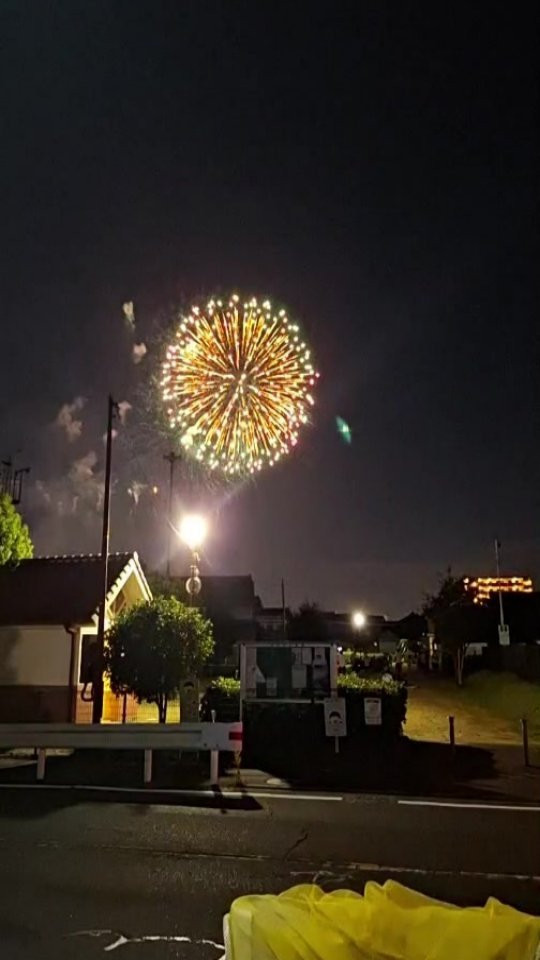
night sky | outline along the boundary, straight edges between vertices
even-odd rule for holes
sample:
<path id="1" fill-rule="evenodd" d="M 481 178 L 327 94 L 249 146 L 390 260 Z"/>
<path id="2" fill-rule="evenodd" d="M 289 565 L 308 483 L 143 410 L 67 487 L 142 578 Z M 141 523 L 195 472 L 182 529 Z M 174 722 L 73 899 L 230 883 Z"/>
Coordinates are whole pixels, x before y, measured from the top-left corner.
<path id="1" fill-rule="evenodd" d="M 137 550 L 152 567 L 165 561 L 166 446 L 139 405 L 156 362 L 159 332 L 175 304 L 219 290 L 269 295 L 302 322 L 322 374 L 313 422 L 287 462 L 236 490 L 206 489 L 180 476 L 177 509 L 200 502 L 213 516 L 202 572 L 251 574 L 265 603 L 277 603 L 283 574 L 291 604 L 310 598 L 334 610 L 363 605 L 369 613 L 406 614 L 446 567 L 489 574 L 493 567 L 493 537 L 501 538 L 503 567 L 540 575 L 538 270 L 536 144 L 537 79 L 535 27 L 511 4 L 315 3 L 101 0 L 3 0 L 1 5 L 2 243 L 0 278 L 3 342 L 0 385 L 0 454 L 32 468 L 22 505 L 39 553 L 98 551 L 107 392 L 133 404 L 115 442 L 112 548 Z M 137 329 L 132 336 L 121 312 L 125 300 L 134 301 Z M 353 430 L 350 447 L 338 434 L 334 417 L 342 416 Z M 131 360 L 134 341 L 149 347 L 140 364 Z M 82 400 L 55 425 L 60 409 L 80 396 Z M 188 560 L 179 546 L 177 570 Z"/>

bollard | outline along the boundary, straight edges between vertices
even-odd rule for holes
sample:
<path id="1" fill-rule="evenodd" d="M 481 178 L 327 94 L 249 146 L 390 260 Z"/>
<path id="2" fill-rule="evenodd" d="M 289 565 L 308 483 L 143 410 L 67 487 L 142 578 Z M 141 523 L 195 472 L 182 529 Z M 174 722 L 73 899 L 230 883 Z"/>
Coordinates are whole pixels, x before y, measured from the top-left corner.
<path id="1" fill-rule="evenodd" d="M 45 777 L 46 757 L 46 749 L 40 747 L 38 750 L 37 775 L 37 781 L 43 781 Z"/>
<path id="2" fill-rule="evenodd" d="M 454 719 L 453 715 L 448 717 L 449 723 L 449 739 L 452 752 L 453 756 L 455 752 L 455 730 Z"/>
<path id="3" fill-rule="evenodd" d="M 528 729 L 528 723 L 527 718 L 521 718 L 522 735 L 523 745 L 524 763 L 525 767 L 530 767 L 529 752 Z"/>
<path id="4" fill-rule="evenodd" d="M 149 784 L 152 779 L 152 749 L 144 749 L 144 783 Z"/>
<path id="5" fill-rule="evenodd" d="M 210 753 L 210 782 L 211 786 L 219 786 L 219 751 L 213 749 Z M 216 722 L 217 713 L 215 709 L 211 711 L 211 722 L 214 723 Z"/>

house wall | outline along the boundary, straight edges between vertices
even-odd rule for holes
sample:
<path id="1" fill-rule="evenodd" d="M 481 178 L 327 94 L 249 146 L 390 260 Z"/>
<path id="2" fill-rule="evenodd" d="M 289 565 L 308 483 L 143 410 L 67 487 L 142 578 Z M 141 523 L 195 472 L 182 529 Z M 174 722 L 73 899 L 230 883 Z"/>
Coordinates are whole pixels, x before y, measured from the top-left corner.
<path id="1" fill-rule="evenodd" d="M 70 720 L 72 708 L 71 701 L 70 672 L 72 640 L 62 625 L 54 626 L 24 626 L 0 627 L 0 722 L 35 721 L 61 722 Z"/>

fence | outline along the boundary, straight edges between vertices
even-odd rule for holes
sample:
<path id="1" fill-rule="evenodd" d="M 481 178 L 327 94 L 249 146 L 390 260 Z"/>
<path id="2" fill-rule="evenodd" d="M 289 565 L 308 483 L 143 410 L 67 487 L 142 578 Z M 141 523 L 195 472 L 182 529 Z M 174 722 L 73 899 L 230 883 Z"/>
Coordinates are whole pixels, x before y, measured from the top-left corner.
<path id="1" fill-rule="evenodd" d="M 103 716 L 104 722 L 113 724 L 122 723 L 158 723 L 158 710 L 155 704 L 144 702 L 138 704 L 133 696 L 129 695 L 117 697 L 107 688 L 104 692 L 104 699 Z M 92 703 L 82 699 L 82 686 L 78 689 L 75 717 L 76 724 L 92 724 Z M 176 699 L 169 701 L 167 713 L 167 724 L 174 724 L 179 723 L 181 718 L 180 699 Z"/>
<path id="2" fill-rule="evenodd" d="M 242 751 L 242 722 L 228 723 L 211 722 L 167 725 L 140 724 L 136 726 L 122 725 L 118 726 L 59 724 L 0 724 L 0 748 L 30 747 L 38 750 L 37 779 L 44 781 L 47 749 L 56 748 L 106 750 L 133 750 L 144 751 L 144 781 L 146 785 L 152 781 L 152 750 L 210 751 L 210 779 L 212 786 L 219 783 L 219 751 Z"/>

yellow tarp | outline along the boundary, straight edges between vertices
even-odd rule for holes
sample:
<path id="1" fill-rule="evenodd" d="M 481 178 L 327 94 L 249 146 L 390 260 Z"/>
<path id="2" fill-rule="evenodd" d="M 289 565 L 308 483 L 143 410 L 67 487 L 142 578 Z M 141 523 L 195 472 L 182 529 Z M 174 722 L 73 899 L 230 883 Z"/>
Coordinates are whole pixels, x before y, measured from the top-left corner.
<path id="1" fill-rule="evenodd" d="M 230 909 L 227 960 L 540 960 L 540 919 L 519 912 L 491 898 L 480 908 L 461 908 L 428 898 L 393 881 L 388 881 L 382 886 L 373 882 L 367 882 L 363 896 L 347 890 L 325 893 L 315 885 L 297 886 L 279 895 L 245 896 L 234 901 Z"/>

